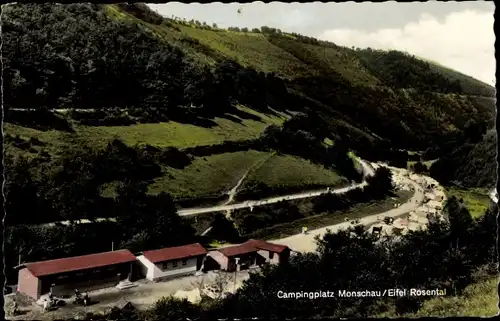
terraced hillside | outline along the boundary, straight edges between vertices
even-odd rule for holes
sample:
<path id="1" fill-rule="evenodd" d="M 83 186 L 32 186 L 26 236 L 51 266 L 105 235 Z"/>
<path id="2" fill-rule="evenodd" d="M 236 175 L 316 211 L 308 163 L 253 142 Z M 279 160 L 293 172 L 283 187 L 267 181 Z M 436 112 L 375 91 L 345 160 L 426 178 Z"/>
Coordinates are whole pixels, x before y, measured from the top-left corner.
<path id="1" fill-rule="evenodd" d="M 85 152 L 89 160 L 101 153 L 111 153 L 112 157 L 128 157 L 148 164 L 148 175 L 141 176 L 136 170 L 145 166 L 130 163 L 131 168 L 115 168 L 120 177 L 110 175 L 104 180 L 93 183 L 90 194 L 114 195 L 113 189 L 130 176 L 147 185 L 151 194 L 166 192 L 179 199 L 223 196 L 261 156 L 274 154 L 258 170 L 250 171 L 242 189 L 262 185 L 292 188 L 341 184 L 352 177 L 353 167 L 346 159 L 347 150 L 353 150 L 364 156 L 372 151 L 390 146 L 411 150 L 439 149 L 451 140 L 458 146 L 466 139 L 465 129 L 473 125 L 490 124 L 494 113 L 493 88 L 476 80 L 445 68 L 402 53 L 349 49 L 327 42 L 266 27 L 256 30 L 225 30 L 200 22 L 169 19 L 159 16 L 143 4 L 98 5 L 94 4 L 51 5 L 47 4 L 14 5 L 5 8 L 3 23 L 4 41 L 3 45 L 6 119 L 5 127 L 8 159 L 26 155 L 35 184 L 43 192 L 46 175 L 54 175 L 72 163 L 70 156 Z M 86 165 L 72 165 L 82 178 Z M 18 167 L 25 163 L 12 159 L 12 166 Z M 116 139 L 128 146 L 116 148 Z"/>

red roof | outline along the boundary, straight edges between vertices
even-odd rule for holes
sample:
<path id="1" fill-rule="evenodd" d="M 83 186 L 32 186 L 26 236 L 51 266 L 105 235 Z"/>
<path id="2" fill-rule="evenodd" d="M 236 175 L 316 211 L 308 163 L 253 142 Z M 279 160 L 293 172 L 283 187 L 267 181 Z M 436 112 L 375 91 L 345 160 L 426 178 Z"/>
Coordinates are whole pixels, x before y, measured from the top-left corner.
<path id="1" fill-rule="evenodd" d="M 256 252 L 259 250 L 266 250 L 271 252 L 280 253 L 289 247 L 286 246 L 275 244 L 260 240 L 250 239 L 250 240 L 242 244 L 234 246 L 219 249 L 217 250 L 227 257 L 235 256 L 249 253 Z"/>
<path id="2" fill-rule="evenodd" d="M 202 245 L 198 243 L 191 244 L 182 246 L 166 248 L 156 250 L 152 250 L 143 252 L 144 257 L 153 263 L 163 262 L 166 261 L 191 257 L 203 255 L 207 253 L 207 251 Z"/>
<path id="3" fill-rule="evenodd" d="M 34 276 L 38 277 L 56 274 L 73 271 L 82 270 L 124 263 L 132 262 L 136 260 L 136 257 L 127 249 L 114 251 L 67 258 L 66 258 L 37 262 L 23 264 Z"/>
<path id="4" fill-rule="evenodd" d="M 227 257 L 235 256 L 239 255 L 246 254 L 259 251 L 258 250 L 258 249 L 252 245 L 247 242 L 239 245 L 227 247 L 219 249 L 217 250 Z"/>
<path id="5" fill-rule="evenodd" d="M 275 244 L 260 240 L 250 239 L 247 243 L 253 244 L 256 248 L 265 250 L 277 253 L 280 253 L 287 249 L 288 249 L 288 247 L 284 245 Z"/>

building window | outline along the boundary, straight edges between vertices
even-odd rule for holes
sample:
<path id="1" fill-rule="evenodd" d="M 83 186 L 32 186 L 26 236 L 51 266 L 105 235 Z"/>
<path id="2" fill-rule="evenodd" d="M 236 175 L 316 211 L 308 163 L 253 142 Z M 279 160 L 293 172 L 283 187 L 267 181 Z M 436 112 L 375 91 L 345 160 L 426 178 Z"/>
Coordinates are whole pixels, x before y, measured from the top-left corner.
<path id="1" fill-rule="evenodd" d="M 269 257 L 271 259 L 275 258 L 274 257 L 274 252 L 270 252 Z"/>
<path id="2" fill-rule="evenodd" d="M 183 259 L 182 261 L 182 265 L 187 265 L 187 259 Z"/>
<path id="3" fill-rule="evenodd" d="M 173 267 L 177 267 L 178 263 L 177 260 L 174 260 L 172 263 Z"/>
<path id="4" fill-rule="evenodd" d="M 165 270 L 168 268 L 168 262 L 162 264 L 162 269 Z"/>

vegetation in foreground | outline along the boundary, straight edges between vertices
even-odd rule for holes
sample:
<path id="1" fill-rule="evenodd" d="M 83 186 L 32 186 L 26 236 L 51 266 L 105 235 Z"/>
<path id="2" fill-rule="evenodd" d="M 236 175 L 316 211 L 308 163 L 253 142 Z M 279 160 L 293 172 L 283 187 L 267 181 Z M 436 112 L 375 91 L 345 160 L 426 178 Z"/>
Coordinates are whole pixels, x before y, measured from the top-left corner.
<path id="1" fill-rule="evenodd" d="M 416 231 L 400 237 L 398 241 L 391 237 L 380 239 L 360 228 L 326 234 L 318 241 L 318 253 L 296 254 L 289 263 L 276 266 L 269 266 L 251 276 L 237 292 L 217 299 L 203 298 L 200 303 L 195 304 L 172 298 L 162 300 L 150 310 L 144 313 L 135 313 L 134 317 L 142 320 L 175 319 L 179 317 L 196 318 L 237 318 L 246 317 L 277 318 L 298 317 L 302 318 L 329 317 L 410 316 L 491 316 L 498 313 L 493 307 L 497 300 L 494 294 L 497 282 L 492 279 L 497 275 L 495 238 L 497 207 L 493 204 L 479 219 L 473 219 L 458 199 L 452 196 L 446 209 L 450 222 L 431 223 L 427 231 Z M 348 289 L 353 290 L 367 289 L 369 283 L 369 290 L 400 288 L 446 289 L 447 296 L 442 298 L 420 297 L 382 298 L 378 297 L 348 298 L 321 298 L 313 300 L 306 298 L 292 301 L 275 296 L 278 290 L 286 292 Z M 455 302 L 450 311 L 444 310 Z"/>
<path id="2" fill-rule="evenodd" d="M 498 276 L 487 280 L 474 283 L 466 287 L 463 294 L 457 297 L 445 298 L 436 298 L 424 303 L 423 307 L 416 313 L 407 317 L 411 317 L 485 317 L 498 315 L 499 310 L 498 301 Z"/>
<path id="3" fill-rule="evenodd" d="M 466 287 L 460 295 L 454 296 L 436 297 L 425 301 L 420 309 L 414 313 L 398 314 L 392 309 L 376 317 L 387 317 L 392 318 L 397 317 L 410 318 L 433 317 L 489 317 L 497 315 L 499 311 L 498 298 L 498 277 L 492 277 L 493 271 L 485 273 L 484 269 L 478 269 L 476 274 L 475 281 Z M 484 266 L 488 269 L 494 268 L 491 266 Z"/>

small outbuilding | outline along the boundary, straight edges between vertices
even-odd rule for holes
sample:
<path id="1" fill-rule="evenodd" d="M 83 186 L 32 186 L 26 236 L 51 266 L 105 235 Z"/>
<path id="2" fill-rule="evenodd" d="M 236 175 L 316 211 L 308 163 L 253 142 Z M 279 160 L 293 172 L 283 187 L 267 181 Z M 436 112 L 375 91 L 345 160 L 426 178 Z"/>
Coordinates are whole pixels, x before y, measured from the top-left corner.
<path id="1" fill-rule="evenodd" d="M 113 306 L 117 309 L 122 311 L 127 310 L 131 311 L 134 310 L 135 310 L 135 308 L 132 303 L 123 298 L 121 298 L 116 302 L 117 303 Z"/>
<path id="2" fill-rule="evenodd" d="M 221 270 L 230 271 L 237 271 L 247 269 L 254 266 L 259 266 L 266 263 L 275 264 L 287 261 L 290 255 L 290 249 L 286 246 L 259 240 L 252 239 L 242 244 L 223 248 L 209 252 L 208 256 L 212 259 L 217 262 Z"/>
<path id="3" fill-rule="evenodd" d="M 207 250 L 199 243 L 190 244 L 182 246 L 165 248 L 161 249 L 146 251 L 137 257 L 142 274 L 147 279 L 153 281 L 159 281 L 171 278 L 193 274 L 200 270 L 202 266 L 207 253 Z"/>
<path id="4" fill-rule="evenodd" d="M 116 286 L 122 280 L 132 276 L 133 274 L 133 265 L 136 261 L 136 257 L 128 250 L 114 251 L 59 259 L 22 264 L 15 268 L 19 269 L 18 276 L 18 292 L 22 293 L 37 300 L 44 294 L 51 292 L 56 296 L 72 295 L 77 288 L 80 292 Z"/>

